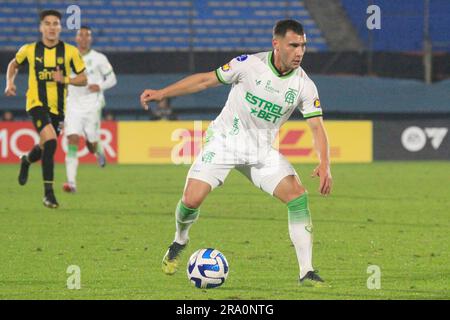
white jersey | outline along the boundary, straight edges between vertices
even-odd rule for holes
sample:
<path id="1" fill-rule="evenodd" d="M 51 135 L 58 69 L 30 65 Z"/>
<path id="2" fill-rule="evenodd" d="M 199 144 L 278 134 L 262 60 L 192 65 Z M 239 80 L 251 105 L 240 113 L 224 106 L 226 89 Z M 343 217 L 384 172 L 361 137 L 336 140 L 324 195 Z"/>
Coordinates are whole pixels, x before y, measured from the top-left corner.
<path id="1" fill-rule="evenodd" d="M 248 159 L 249 155 L 257 153 L 259 158 L 264 157 L 269 152 L 281 126 L 287 121 L 295 109 L 299 108 L 305 119 L 323 115 L 316 86 L 301 67 L 281 76 L 273 65 L 273 52 L 263 52 L 251 55 L 242 55 L 233 59 L 227 64 L 216 70 L 216 74 L 220 82 L 232 85 L 226 104 L 219 116 L 214 120 L 210 127 L 210 131 L 207 135 L 207 142 L 213 137 L 217 137 L 216 132 L 220 133 L 222 140 L 226 140 L 227 154 L 232 148 L 234 163 L 237 159 Z M 217 151 L 211 151 L 214 155 Z M 249 163 L 246 160 L 240 162 Z M 207 149 L 208 142 L 204 148 Z"/>
<path id="2" fill-rule="evenodd" d="M 67 101 L 67 111 L 70 112 L 71 110 L 81 112 L 97 112 L 105 105 L 103 92 L 116 84 L 116 78 L 113 69 L 106 56 L 101 53 L 91 49 L 83 57 L 86 68 L 88 82 L 88 86 L 75 86 L 69 85 Z M 87 87 L 91 84 L 96 84 L 100 86 L 100 92 L 91 92 Z"/>

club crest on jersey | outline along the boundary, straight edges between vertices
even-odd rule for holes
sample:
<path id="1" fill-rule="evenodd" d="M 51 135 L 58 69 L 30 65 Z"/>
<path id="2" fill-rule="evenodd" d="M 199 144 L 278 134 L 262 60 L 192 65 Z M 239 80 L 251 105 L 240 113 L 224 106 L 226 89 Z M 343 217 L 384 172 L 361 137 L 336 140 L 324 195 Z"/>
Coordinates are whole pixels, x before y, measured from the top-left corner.
<path id="1" fill-rule="evenodd" d="M 319 99 L 315 99 L 314 102 L 314 107 L 319 108 L 321 107 L 320 100 Z"/>
<path id="2" fill-rule="evenodd" d="M 228 63 L 226 64 L 221 67 L 222 71 L 227 72 L 232 68 L 230 67 L 229 63 Z"/>
<path id="3" fill-rule="evenodd" d="M 285 102 L 291 105 L 294 104 L 296 98 L 298 93 L 298 91 L 294 89 L 290 88 L 289 89 L 285 94 Z"/>
<path id="4" fill-rule="evenodd" d="M 60 65 L 64 63 L 64 58 L 62 57 L 58 57 L 57 60 L 57 64 Z"/>
<path id="5" fill-rule="evenodd" d="M 235 59 L 240 62 L 241 62 L 245 61 L 248 57 L 248 55 L 244 54 L 239 56 Z"/>

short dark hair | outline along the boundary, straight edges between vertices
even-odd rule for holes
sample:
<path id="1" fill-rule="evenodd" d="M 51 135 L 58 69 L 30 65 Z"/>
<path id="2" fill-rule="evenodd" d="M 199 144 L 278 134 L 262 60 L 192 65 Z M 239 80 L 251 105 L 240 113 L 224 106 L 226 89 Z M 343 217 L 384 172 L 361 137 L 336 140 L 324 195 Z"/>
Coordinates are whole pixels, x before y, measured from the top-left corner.
<path id="1" fill-rule="evenodd" d="M 83 25 L 79 28 L 81 29 L 79 30 L 84 29 L 92 32 L 92 30 L 89 26 L 85 25 Z"/>
<path id="2" fill-rule="evenodd" d="M 289 29 L 299 35 L 304 35 L 304 31 L 303 27 L 301 23 L 295 20 L 291 19 L 284 19 L 286 20 L 281 20 L 276 23 L 273 29 L 273 37 L 277 36 L 284 37 L 286 34 Z"/>
<path id="3" fill-rule="evenodd" d="M 62 16 L 60 12 L 56 10 L 51 9 L 49 10 L 45 10 L 41 11 L 39 15 L 41 23 L 43 21 L 45 17 L 50 16 L 56 16 L 60 21 L 62 18 Z"/>

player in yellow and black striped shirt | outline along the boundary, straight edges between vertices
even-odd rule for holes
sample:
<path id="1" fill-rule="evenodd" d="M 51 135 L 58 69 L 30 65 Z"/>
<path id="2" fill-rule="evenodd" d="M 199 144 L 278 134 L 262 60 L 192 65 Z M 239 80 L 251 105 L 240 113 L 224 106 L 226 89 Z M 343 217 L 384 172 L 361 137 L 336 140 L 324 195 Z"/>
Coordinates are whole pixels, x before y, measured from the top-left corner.
<path id="1" fill-rule="evenodd" d="M 64 118 L 67 90 L 67 85 L 82 86 L 87 85 L 87 78 L 84 72 L 85 68 L 83 60 L 77 48 L 64 42 L 59 39 L 61 31 L 61 14 L 55 10 L 45 10 L 40 13 L 40 31 L 42 35 L 41 41 L 24 45 L 20 48 L 15 57 L 8 65 L 7 76 L 7 85 L 5 91 L 6 96 L 16 96 L 16 88 L 14 80 L 20 66 L 27 60 L 29 68 L 28 90 L 26 96 L 26 109 L 40 135 L 40 143 L 31 150 L 28 155 L 22 156 L 19 177 L 19 183 L 23 186 L 27 181 L 30 164 L 42 159 L 42 168 L 45 190 L 44 205 L 50 208 L 57 208 L 58 206 L 53 189 L 54 165 L 54 156 L 57 145 L 57 137 L 60 131 Z M 71 70 L 77 75 L 73 79 L 69 77 Z"/>

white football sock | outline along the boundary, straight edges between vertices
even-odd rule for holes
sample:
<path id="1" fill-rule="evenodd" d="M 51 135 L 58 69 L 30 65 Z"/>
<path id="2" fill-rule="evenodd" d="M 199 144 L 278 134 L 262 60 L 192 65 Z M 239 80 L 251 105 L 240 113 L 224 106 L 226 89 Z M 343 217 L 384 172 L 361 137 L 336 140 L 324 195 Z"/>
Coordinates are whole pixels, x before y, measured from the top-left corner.
<path id="1" fill-rule="evenodd" d="M 291 240 L 294 245 L 300 270 L 300 278 L 303 278 L 309 271 L 313 271 L 312 260 L 313 237 L 312 232 L 312 225 L 309 211 L 307 193 L 304 194 L 288 203 L 289 225 L 289 232 Z"/>
<path id="2" fill-rule="evenodd" d="M 77 148 L 76 146 L 70 145 L 69 144 L 68 149 L 69 149 L 65 159 L 66 168 L 67 182 L 73 185 L 74 187 L 76 184 L 76 178 L 78 165 Z"/>
<path id="3" fill-rule="evenodd" d="M 189 230 L 193 223 L 198 219 L 199 209 L 195 209 L 189 208 L 184 205 L 181 200 L 178 203 L 175 214 L 176 220 L 176 230 L 175 237 L 174 241 L 182 245 L 186 244 L 189 240 Z"/>
<path id="4" fill-rule="evenodd" d="M 97 156 L 101 155 L 104 155 L 104 149 L 101 141 L 100 139 L 97 143 L 97 145 L 95 155 Z"/>

